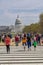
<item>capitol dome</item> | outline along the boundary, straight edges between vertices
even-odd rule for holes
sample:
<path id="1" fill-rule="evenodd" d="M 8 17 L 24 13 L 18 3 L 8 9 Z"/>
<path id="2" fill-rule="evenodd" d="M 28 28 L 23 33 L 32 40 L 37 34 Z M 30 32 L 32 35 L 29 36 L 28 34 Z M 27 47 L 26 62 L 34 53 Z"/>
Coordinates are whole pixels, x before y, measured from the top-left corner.
<path id="1" fill-rule="evenodd" d="M 15 22 L 15 32 L 18 33 L 22 32 L 23 30 L 23 24 L 20 18 L 19 17 L 18 15 Z"/>
<path id="2" fill-rule="evenodd" d="M 22 24 L 22 23 L 20 19 L 21 18 L 17 18 L 15 24 L 15 25 Z"/>

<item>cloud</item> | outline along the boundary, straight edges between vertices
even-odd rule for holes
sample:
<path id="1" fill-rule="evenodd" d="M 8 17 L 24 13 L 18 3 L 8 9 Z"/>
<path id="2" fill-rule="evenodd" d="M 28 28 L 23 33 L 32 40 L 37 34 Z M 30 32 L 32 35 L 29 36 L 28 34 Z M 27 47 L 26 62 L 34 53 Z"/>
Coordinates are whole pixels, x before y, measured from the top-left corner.
<path id="1" fill-rule="evenodd" d="M 0 9 L 0 15 L 3 15 L 4 13 L 3 9 Z"/>
<path id="2" fill-rule="evenodd" d="M 33 23 L 38 22 L 40 13 L 42 13 L 43 11 L 43 0 L 0 0 L 0 25 L 10 25 L 15 23 L 15 20 L 18 14 L 19 14 L 21 19 L 22 19 L 24 24 L 29 24 Z"/>
<path id="3" fill-rule="evenodd" d="M 33 13 L 39 13 L 43 12 L 43 9 L 42 8 L 38 9 L 39 8 L 35 9 L 37 8 L 33 9 L 29 9 L 25 8 L 26 9 L 20 9 L 12 8 L 7 10 L 9 11 L 7 12 L 14 14 L 15 13 L 19 13 L 23 12 L 27 13 L 25 12 L 30 13 L 32 12 Z"/>

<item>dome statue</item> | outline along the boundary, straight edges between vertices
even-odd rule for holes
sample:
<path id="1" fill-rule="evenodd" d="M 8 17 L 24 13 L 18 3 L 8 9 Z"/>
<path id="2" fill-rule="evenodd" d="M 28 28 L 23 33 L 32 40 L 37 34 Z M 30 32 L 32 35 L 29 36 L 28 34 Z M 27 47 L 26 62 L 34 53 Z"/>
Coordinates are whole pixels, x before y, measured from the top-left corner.
<path id="1" fill-rule="evenodd" d="M 17 33 L 21 33 L 23 30 L 23 24 L 19 17 L 19 15 L 18 15 L 15 22 L 15 32 Z"/>

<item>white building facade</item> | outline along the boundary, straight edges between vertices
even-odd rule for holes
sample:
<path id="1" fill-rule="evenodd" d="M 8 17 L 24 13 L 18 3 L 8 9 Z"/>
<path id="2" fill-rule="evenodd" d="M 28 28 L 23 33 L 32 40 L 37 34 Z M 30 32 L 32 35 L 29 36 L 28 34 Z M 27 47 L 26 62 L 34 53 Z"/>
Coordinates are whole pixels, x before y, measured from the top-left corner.
<path id="1" fill-rule="evenodd" d="M 22 22 L 19 17 L 18 15 L 15 22 L 15 32 L 17 33 L 21 33 L 22 32 L 24 27 Z"/>

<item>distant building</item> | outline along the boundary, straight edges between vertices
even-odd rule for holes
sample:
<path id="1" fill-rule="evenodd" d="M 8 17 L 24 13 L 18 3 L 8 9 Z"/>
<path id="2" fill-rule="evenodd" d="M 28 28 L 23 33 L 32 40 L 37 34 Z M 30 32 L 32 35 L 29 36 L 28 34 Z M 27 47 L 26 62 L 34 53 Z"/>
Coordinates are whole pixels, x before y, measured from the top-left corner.
<path id="1" fill-rule="evenodd" d="M 9 26 L 0 26 L 0 34 L 5 33 L 11 32 L 11 29 L 9 29 Z"/>
<path id="2" fill-rule="evenodd" d="M 0 26 L 0 34 L 3 33 L 9 33 L 7 32 L 11 33 L 12 32 L 17 33 L 21 33 L 22 32 L 24 27 L 21 20 L 20 19 L 18 15 L 15 22 L 15 25 L 5 26 Z"/>
<path id="3" fill-rule="evenodd" d="M 15 22 L 15 32 L 17 33 L 21 33 L 23 30 L 23 26 L 22 22 L 19 17 L 18 15 Z"/>
<path id="4" fill-rule="evenodd" d="M 15 26 L 14 25 L 10 25 L 9 28 L 10 30 L 11 28 L 11 32 L 15 32 Z"/>

